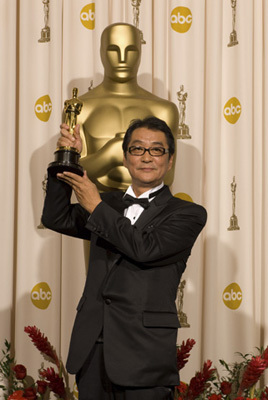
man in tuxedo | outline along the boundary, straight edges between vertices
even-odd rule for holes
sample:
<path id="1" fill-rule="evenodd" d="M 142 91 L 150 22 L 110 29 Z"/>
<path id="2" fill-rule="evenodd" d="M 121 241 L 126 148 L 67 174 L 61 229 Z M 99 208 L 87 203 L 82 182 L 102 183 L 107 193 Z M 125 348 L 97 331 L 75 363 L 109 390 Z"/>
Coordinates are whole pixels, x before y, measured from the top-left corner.
<path id="1" fill-rule="evenodd" d="M 165 122 L 155 117 L 150 117 L 143 120 L 135 120 L 130 124 L 123 141 L 123 163 L 130 173 L 132 184 L 125 193 L 118 191 L 100 194 L 96 186 L 88 178 L 85 172 L 82 177 L 69 172 L 58 173 L 56 177 L 49 176 L 42 221 L 45 226 L 58 232 L 91 241 L 91 246 L 88 273 L 83 294 L 77 308 L 77 314 L 73 330 L 67 364 L 68 372 L 76 374 L 80 400 L 157 400 L 172 399 L 174 386 L 180 382 L 176 364 L 176 341 L 179 324 L 175 302 L 178 285 L 195 240 L 206 223 L 206 211 L 199 205 L 173 197 L 168 187 L 164 185 L 164 177 L 172 166 L 175 148 L 174 138 L 171 131 Z M 73 137 L 69 132 L 68 126 L 63 123 L 58 146 L 71 146 L 81 152 L 82 144 L 77 124 Z M 79 204 L 70 204 L 72 189 L 76 195 Z"/>

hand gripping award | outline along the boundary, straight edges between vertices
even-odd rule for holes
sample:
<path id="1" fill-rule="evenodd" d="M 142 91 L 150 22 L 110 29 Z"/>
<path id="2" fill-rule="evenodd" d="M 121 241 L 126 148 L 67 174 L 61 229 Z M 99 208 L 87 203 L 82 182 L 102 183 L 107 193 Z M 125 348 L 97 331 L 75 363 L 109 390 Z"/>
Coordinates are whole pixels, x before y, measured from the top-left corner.
<path id="1" fill-rule="evenodd" d="M 80 154 L 76 148 L 67 146 L 62 147 L 58 147 L 54 153 L 55 157 L 55 161 L 50 163 L 48 167 L 49 172 L 54 176 L 58 173 L 65 171 L 73 172 L 83 177 L 83 167 L 79 163 Z M 77 88 L 73 88 L 73 96 L 71 99 L 64 101 L 65 123 L 69 126 L 71 135 L 72 134 L 77 123 L 77 117 L 80 113 L 82 109 L 83 105 L 81 100 L 77 98 L 78 90 Z"/>

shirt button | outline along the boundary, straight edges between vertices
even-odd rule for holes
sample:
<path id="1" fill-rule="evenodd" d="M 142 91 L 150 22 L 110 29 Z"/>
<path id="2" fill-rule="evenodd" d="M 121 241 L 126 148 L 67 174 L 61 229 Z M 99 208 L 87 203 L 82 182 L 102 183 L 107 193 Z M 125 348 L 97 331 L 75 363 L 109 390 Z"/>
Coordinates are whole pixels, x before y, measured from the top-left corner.
<path id="1" fill-rule="evenodd" d="M 106 297 L 105 302 L 108 306 L 109 305 L 112 303 L 111 299 L 107 298 Z"/>

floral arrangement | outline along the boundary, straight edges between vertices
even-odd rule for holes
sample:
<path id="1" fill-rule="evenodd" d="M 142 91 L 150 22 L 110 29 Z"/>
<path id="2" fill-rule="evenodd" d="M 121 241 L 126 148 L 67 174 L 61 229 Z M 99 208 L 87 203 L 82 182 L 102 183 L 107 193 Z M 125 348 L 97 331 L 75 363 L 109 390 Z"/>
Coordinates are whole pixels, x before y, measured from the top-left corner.
<path id="1" fill-rule="evenodd" d="M 197 372 L 188 384 L 182 382 L 175 389 L 175 400 L 191 400 L 200 399 L 215 400 L 246 400 L 253 399 L 268 400 L 268 386 L 261 388 L 257 388 L 256 386 L 265 371 L 268 367 L 268 347 L 265 349 L 258 349 L 259 355 L 245 354 L 238 353 L 243 361 L 229 364 L 222 360 L 218 360 L 228 374 L 221 378 L 216 368 L 212 368 L 212 362 L 209 360 L 204 363 L 201 371 Z M 182 343 L 177 349 L 177 362 L 178 370 L 182 369 L 188 361 L 191 350 L 196 342 L 192 339 L 188 339 L 187 341 Z"/>
<path id="2" fill-rule="evenodd" d="M 65 369 L 62 362 L 59 358 L 56 352 L 48 340 L 40 330 L 35 326 L 28 326 L 23 329 L 28 335 L 36 348 L 40 351 L 44 359 L 52 363 L 56 366 L 56 370 L 52 367 L 46 368 L 42 365 L 39 371 L 39 379 L 35 381 L 33 378 L 27 375 L 27 370 L 25 366 L 21 364 L 16 364 L 14 357 L 11 356 L 11 345 L 6 339 L 5 344 L 5 350 L 2 350 L 3 356 L 0 362 L 0 375 L 4 384 L 0 385 L 0 387 L 4 392 L 5 400 L 36 400 L 46 398 L 48 398 L 51 391 L 57 398 L 65 400 L 69 399 L 73 399 L 73 395 L 69 388 L 68 378 L 68 374 Z"/>
<path id="3" fill-rule="evenodd" d="M 188 384 L 182 382 L 175 389 L 175 400 L 248 400 L 252 399 L 257 400 L 268 400 L 268 386 L 261 388 L 256 387 L 265 370 L 268 368 L 268 347 L 265 349 L 258 349 L 259 355 L 245 354 L 238 353 L 243 361 L 229 364 L 223 360 L 219 360 L 227 373 L 225 377 L 220 377 L 217 369 L 212 367 L 212 363 L 209 359 L 204 363 L 201 370 L 194 375 Z M 52 367 L 44 368 L 43 363 L 39 371 L 39 379 L 35 381 L 33 378 L 28 376 L 26 367 L 21 364 L 17 364 L 11 354 L 11 346 L 9 342 L 5 340 L 5 350 L 2 350 L 3 355 L 0 361 L 0 377 L 4 383 L 0 385 L 0 389 L 4 391 L 5 400 L 41 400 L 50 398 L 50 393 L 53 393 L 58 399 L 67 400 L 74 400 L 73 394 L 69 388 L 68 375 L 59 357 L 45 335 L 35 326 L 28 326 L 23 329 L 27 333 L 34 345 L 40 352 L 44 359 L 52 363 L 56 366 L 56 370 Z M 185 366 L 188 361 L 192 349 L 196 342 L 192 339 L 187 339 L 187 341 L 182 343 L 177 349 L 177 367 L 179 372 Z"/>

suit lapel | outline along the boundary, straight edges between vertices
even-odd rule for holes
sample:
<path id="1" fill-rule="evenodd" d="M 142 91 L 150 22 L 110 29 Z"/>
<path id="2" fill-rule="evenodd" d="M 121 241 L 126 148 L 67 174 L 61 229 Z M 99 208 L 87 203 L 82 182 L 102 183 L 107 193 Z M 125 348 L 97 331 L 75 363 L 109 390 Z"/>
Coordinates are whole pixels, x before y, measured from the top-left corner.
<path id="1" fill-rule="evenodd" d="M 136 227 L 141 229 L 147 224 L 159 213 L 165 208 L 167 203 L 169 199 L 173 197 L 167 185 L 164 190 L 153 200 L 152 200 L 150 205 L 148 209 L 144 210 L 138 219 L 135 224 Z M 108 204 L 118 212 L 123 215 L 125 207 L 122 199 L 124 195 L 124 192 L 119 191 L 115 192 L 106 193 L 103 198 L 107 204 Z"/>
<path id="2" fill-rule="evenodd" d="M 169 199 L 173 197 L 168 187 L 166 185 L 166 189 L 158 195 L 155 199 L 151 201 L 150 206 L 145 210 L 142 213 L 136 222 L 135 225 L 137 228 L 141 229 L 160 213 L 166 206 Z"/>

